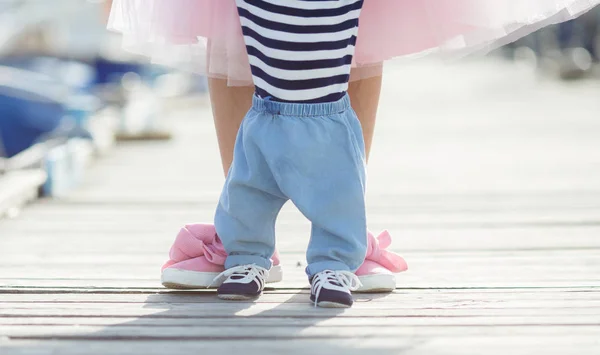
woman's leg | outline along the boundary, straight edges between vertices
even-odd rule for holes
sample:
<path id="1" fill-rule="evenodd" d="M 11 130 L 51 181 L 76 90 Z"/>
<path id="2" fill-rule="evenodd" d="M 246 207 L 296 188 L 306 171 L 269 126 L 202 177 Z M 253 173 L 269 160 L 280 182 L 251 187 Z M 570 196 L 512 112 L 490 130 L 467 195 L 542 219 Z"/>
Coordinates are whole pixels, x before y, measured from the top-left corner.
<path id="1" fill-rule="evenodd" d="M 252 103 L 253 87 L 232 87 L 227 85 L 227 80 L 210 78 L 208 82 L 216 131 L 224 174 L 226 175 L 232 162 L 234 146 L 238 130 L 245 115 L 250 108 Z M 369 156 L 373 138 L 382 81 L 382 76 L 379 68 L 377 75 L 364 79 L 356 80 L 351 82 L 348 90 L 352 105 L 361 123 L 365 144 L 367 161 Z M 361 69 L 355 69 L 352 75 L 361 75 Z"/>
<path id="2" fill-rule="evenodd" d="M 251 107 L 254 88 L 250 86 L 244 87 L 237 87 L 227 86 L 227 79 L 216 79 L 210 78 L 208 82 L 214 121 L 219 147 L 224 175 L 226 176 L 233 160 L 233 154 L 237 133 L 244 117 Z"/>
<path id="3" fill-rule="evenodd" d="M 352 107 L 356 112 L 362 128 L 365 145 L 366 159 L 369 159 L 374 133 L 382 83 L 382 75 L 372 77 L 350 82 L 348 91 L 350 98 Z"/>

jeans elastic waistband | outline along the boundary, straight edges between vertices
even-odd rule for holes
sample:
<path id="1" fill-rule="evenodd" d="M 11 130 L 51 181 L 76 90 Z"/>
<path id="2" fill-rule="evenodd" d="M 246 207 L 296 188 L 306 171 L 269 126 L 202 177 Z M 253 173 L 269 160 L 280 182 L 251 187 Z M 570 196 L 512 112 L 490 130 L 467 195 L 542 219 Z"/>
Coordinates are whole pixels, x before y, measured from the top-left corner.
<path id="1" fill-rule="evenodd" d="M 345 111 L 350 108 L 350 100 L 347 94 L 337 101 L 333 102 L 308 104 L 279 102 L 261 98 L 254 95 L 253 100 L 253 109 L 260 111 L 265 111 L 273 114 L 277 114 L 287 116 L 325 116 L 344 112 Z"/>

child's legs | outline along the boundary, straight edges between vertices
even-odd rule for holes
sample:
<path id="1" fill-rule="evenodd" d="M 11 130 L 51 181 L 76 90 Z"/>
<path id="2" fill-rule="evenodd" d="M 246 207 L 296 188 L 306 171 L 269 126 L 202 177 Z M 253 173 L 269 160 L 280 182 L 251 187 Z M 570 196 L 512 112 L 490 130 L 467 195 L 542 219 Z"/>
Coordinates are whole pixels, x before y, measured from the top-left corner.
<path id="1" fill-rule="evenodd" d="M 244 116 L 250 108 L 254 91 L 254 87 L 236 87 L 228 86 L 226 79 L 209 78 L 208 82 L 215 125 L 224 173 L 226 176 L 233 159 L 234 144 L 239 127 Z M 380 74 L 371 77 L 350 82 L 348 92 L 353 108 L 356 112 L 362 127 L 366 149 L 367 161 L 369 156 L 374 132 L 382 82 L 382 76 Z M 373 70 L 373 68 L 354 68 L 351 74 L 361 76 L 364 70 Z"/>
<path id="2" fill-rule="evenodd" d="M 282 195 L 264 158 L 252 138 L 253 123 L 269 119 L 250 110 L 247 118 L 242 124 L 236 140 L 233 161 L 223 189 L 215 215 L 215 228 L 228 254 L 225 264 L 225 268 L 230 268 L 241 265 L 254 264 L 268 269 L 272 267 L 270 259 L 275 249 L 275 223 L 277 215 L 287 199 Z"/>
<path id="3" fill-rule="evenodd" d="M 307 254 L 308 265 L 307 272 L 309 277 L 324 270 L 341 270 L 354 271 L 363 263 L 366 252 L 367 242 L 365 207 L 365 189 L 366 179 L 363 138 L 360 132 L 360 125 L 353 111 L 349 109 L 348 97 L 329 105 L 348 108 L 344 110 L 336 109 L 315 114 L 321 110 L 310 109 L 312 116 L 302 117 L 284 113 L 271 119 L 270 128 L 260 141 L 261 149 L 273 170 L 273 174 L 281 190 L 313 224 L 312 233 Z M 317 107 L 329 107 L 325 104 Z"/>
<path id="4" fill-rule="evenodd" d="M 300 195 L 300 200 L 293 203 L 304 205 L 301 209 L 312 222 L 311 238 L 308 246 L 307 255 L 308 266 L 306 271 L 309 277 L 323 270 L 341 270 L 333 267 L 331 261 L 336 260 L 344 262 L 348 269 L 343 270 L 356 271 L 364 261 L 367 245 L 366 207 L 365 202 L 366 168 L 365 145 L 360 124 L 357 117 L 349 110 L 345 115 L 350 140 L 353 140 L 356 158 L 356 173 L 352 172 L 344 173 L 345 169 L 339 167 L 351 164 L 350 160 L 345 162 L 343 158 L 336 158 L 335 164 L 327 165 L 324 169 L 330 168 L 327 177 L 333 189 L 327 191 L 328 195 L 317 196 L 314 200 L 305 195 Z M 325 201 L 339 201 L 340 210 L 331 209 L 326 207 L 321 210 L 312 206 L 314 204 L 320 206 Z M 343 148 L 342 142 L 338 142 L 331 148 Z M 347 151 L 340 149 L 336 154 L 346 156 Z M 314 211 L 310 217 L 310 211 Z"/>

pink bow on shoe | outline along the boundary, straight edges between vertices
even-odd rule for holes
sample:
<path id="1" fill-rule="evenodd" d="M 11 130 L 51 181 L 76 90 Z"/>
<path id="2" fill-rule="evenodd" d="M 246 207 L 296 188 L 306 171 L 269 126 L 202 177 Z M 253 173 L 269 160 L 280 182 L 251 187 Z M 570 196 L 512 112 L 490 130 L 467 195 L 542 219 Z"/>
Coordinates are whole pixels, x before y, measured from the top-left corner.
<path id="1" fill-rule="evenodd" d="M 376 238 L 372 233 L 368 232 L 368 242 L 367 253 L 364 262 L 355 273 L 361 282 L 361 285 L 356 292 L 392 292 L 396 287 L 396 280 L 394 274 L 404 271 L 408 269 L 406 261 L 399 255 L 390 251 L 386 250 L 391 244 L 391 236 L 387 230 L 384 231 Z"/>
<path id="2" fill-rule="evenodd" d="M 207 262 L 213 264 L 217 267 L 222 267 L 226 261 L 227 254 L 222 243 L 217 235 L 214 225 L 210 224 L 189 224 L 181 228 L 170 250 L 169 255 L 170 260 L 163 266 L 162 270 L 175 264 L 200 257 Z"/>
<path id="3" fill-rule="evenodd" d="M 379 264 L 391 272 L 396 273 L 406 271 L 408 268 L 406 261 L 399 255 L 393 252 L 386 250 L 391 244 L 392 240 L 390 234 L 386 229 L 376 237 L 370 232 L 368 234 L 368 242 L 367 253 L 364 261 L 371 261 Z"/>
<path id="4" fill-rule="evenodd" d="M 161 270 L 161 282 L 165 287 L 178 289 L 183 288 L 188 289 L 215 287 L 219 285 L 214 283 L 216 278 L 225 270 L 224 265 L 227 254 L 213 224 L 189 224 L 181 228 L 169 253 L 170 260 L 164 264 Z M 277 250 L 271 258 L 273 264 L 266 283 L 278 282 L 282 280 L 282 271 Z"/>
<path id="5" fill-rule="evenodd" d="M 211 262 L 218 265 L 223 265 L 227 256 L 225 249 L 216 232 L 214 224 L 189 224 L 181 228 L 169 253 L 171 259 L 177 261 L 182 261 L 193 257 L 204 256 Z"/>

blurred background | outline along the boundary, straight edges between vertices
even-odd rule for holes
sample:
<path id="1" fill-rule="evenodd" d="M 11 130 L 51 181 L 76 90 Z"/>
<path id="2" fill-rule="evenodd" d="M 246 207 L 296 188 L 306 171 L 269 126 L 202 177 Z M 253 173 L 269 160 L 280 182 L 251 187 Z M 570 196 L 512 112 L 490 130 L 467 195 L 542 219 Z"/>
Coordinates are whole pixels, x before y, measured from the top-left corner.
<path id="1" fill-rule="evenodd" d="M 78 185 L 92 160 L 110 151 L 116 141 L 136 139 L 171 139 L 169 123 L 162 106 L 170 99 L 205 93 L 205 82 L 203 78 L 152 65 L 121 50 L 120 37 L 106 31 L 105 25 L 110 5 L 102 0 L 0 0 L 0 176 L 20 170 L 40 170 L 45 172 L 44 183 L 40 192 L 44 196 L 63 196 Z"/>
<path id="2" fill-rule="evenodd" d="M 189 108 L 190 102 L 206 100 L 207 91 L 204 78 L 149 64 L 145 59 L 136 57 L 122 51 L 120 37 L 104 30 L 108 7 L 104 0 L 1 0 L 0 5 L 0 178 L 6 181 L 11 174 L 19 173 L 19 182 L 42 186 L 36 193 L 0 195 L 4 199 L 13 199 L 9 205 L 18 205 L 38 196 L 56 197 L 67 196 L 82 180 L 90 165 L 98 158 L 108 154 L 120 154 L 112 149 L 116 142 L 131 140 L 169 140 L 178 138 L 174 131 L 176 116 L 171 113 L 173 109 Z M 486 81 L 485 90 L 489 102 L 502 102 L 506 107 L 515 103 L 517 96 L 507 96 L 511 89 L 526 85 L 545 87 L 552 81 L 552 103 L 561 107 L 561 96 L 569 109 L 561 116 L 566 119 L 596 106 L 598 92 L 600 44 L 600 10 L 596 9 L 577 20 L 544 29 L 485 57 L 466 61 L 458 67 L 444 67 L 433 62 L 405 67 L 392 63 L 387 70 L 381 116 L 386 120 L 392 104 L 385 98 L 397 93 L 421 93 L 430 100 L 441 100 L 457 93 L 450 85 L 464 77 L 463 94 L 468 96 L 479 90 L 477 84 Z M 488 125 L 490 131 L 498 122 L 482 117 L 452 121 L 449 115 L 446 123 L 451 127 Z M 532 102 L 520 115 L 540 112 L 539 102 L 547 102 L 549 96 Z M 382 130 L 375 149 L 389 145 Z M 573 106 L 569 101 L 574 95 L 585 101 L 579 106 Z M 22 178 L 24 170 L 28 172 L 29 180 Z M 573 89 L 577 82 L 587 83 Z M 408 101 L 404 113 L 412 107 Z M 410 115 L 420 116 L 415 109 Z M 210 116 L 205 109 L 201 115 Z M 217 165 L 214 173 L 219 177 Z M 464 107 L 472 105 L 465 101 Z"/>

